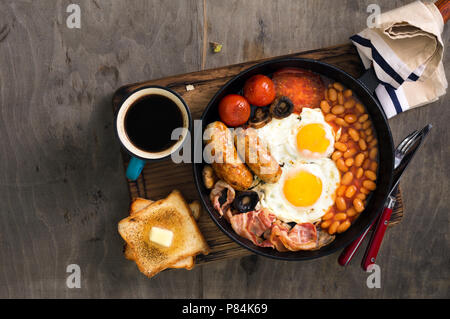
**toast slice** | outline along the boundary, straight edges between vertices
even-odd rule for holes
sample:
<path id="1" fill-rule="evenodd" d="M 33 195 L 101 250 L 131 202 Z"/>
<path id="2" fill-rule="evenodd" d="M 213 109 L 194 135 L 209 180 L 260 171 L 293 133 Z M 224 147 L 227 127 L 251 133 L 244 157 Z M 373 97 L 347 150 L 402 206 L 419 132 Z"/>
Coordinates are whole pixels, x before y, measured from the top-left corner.
<path id="1" fill-rule="evenodd" d="M 129 215 L 133 216 L 141 210 L 145 208 L 154 201 L 138 197 L 134 199 L 132 203 L 131 203 Z M 177 269 L 184 268 L 189 270 L 193 268 L 195 263 L 195 257 L 191 256 L 177 262 L 168 268 L 175 268 Z M 191 209 L 193 217 L 197 221 L 200 216 L 201 208 L 200 204 L 197 200 L 189 204 L 189 206 Z M 125 244 L 124 251 L 125 258 L 129 259 L 134 261 L 133 253 L 127 244 Z"/>
<path id="2" fill-rule="evenodd" d="M 119 233 L 127 243 L 127 247 L 125 253 L 126 257 L 135 261 L 138 267 L 146 276 L 150 277 L 167 268 L 181 265 L 177 263 L 189 257 L 193 257 L 199 253 L 208 254 L 209 248 L 198 227 L 192 215 L 191 210 L 179 191 L 175 190 L 166 198 L 155 202 L 149 203 L 146 207 L 144 202 L 140 200 L 132 205 L 132 209 L 140 207 L 140 211 L 135 212 L 130 216 L 120 221 L 118 227 Z M 149 232 L 153 226 L 156 226 L 173 231 L 173 240 L 171 247 L 164 247 L 149 240 Z"/>

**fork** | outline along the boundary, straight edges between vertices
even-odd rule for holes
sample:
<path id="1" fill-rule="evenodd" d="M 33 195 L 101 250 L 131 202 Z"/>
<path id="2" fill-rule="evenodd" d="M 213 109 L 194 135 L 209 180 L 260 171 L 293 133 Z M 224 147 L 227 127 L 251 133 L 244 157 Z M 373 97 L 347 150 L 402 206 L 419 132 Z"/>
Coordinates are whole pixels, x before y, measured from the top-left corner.
<path id="1" fill-rule="evenodd" d="M 406 154 L 409 149 L 410 146 L 414 144 L 417 136 L 420 132 L 419 133 L 416 129 L 406 137 L 405 138 L 398 146 L 395 150 L 394 153 L 394 170 L 397 169 L 401 161 Z"/>
<path id="2" fill-rule="evenodd" d="M 349 263 L 368 233 L 377 222 L 379 218 L 376 218 L 372 224 L 355 240 L 346 247 L 340 255 L 338 259 L 338 263 L 342 266 L 345 266 Z M 415 130 L 404 138 L 402 142 L 398 145 L 394 152 L 394 171 L 398 168 L 402 160 L 408 152 L 411 146 L 415 144 L 417 138 L 420 137 L 420 131 Z"/>

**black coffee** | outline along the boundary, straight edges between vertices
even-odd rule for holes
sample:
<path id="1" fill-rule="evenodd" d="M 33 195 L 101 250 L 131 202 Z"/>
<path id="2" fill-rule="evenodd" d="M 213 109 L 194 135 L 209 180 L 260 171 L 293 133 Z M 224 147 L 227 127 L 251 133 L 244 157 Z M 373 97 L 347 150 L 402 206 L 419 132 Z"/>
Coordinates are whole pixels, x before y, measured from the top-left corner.
<path id="1" fill-rule="evenodd" d="M 149 152 L 160 152 L 169 148 L 175 144 L 178 140 L 171 140 L 171 135 L 173 130 L 183 126 L 183 117 L 176 103 L 170 99 L 161 95 L 153 94 L 141 98 L 132 105 L 125 116 L 125 130 L 131 142 L 140 149 Z"/>

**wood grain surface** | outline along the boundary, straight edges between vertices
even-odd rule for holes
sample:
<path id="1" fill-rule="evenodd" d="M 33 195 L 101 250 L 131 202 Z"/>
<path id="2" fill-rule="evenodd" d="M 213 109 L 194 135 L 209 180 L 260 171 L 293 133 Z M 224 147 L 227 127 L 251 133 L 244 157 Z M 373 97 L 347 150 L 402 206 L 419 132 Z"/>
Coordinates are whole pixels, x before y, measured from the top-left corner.
<path id="1" fill-rule="evenodd" d="M 162 85 L 175 91 L 182 97 L 189 107 L 194 119 L 199 119 L 209 101 L 220 88 L 233 77 L 248 68 L 266 59 L 251 61 L 223 67 L 184 74 L 126 85 L 118 89 L 113 96 L 112 103 L 112 108 L 116 112 L 129 94 L 135 92 L 141 88 L 156 85 Z M 128 181 L 130 199 L 141 197 L 153 199 L 163 198 L 174 189 L 179 189 L 191 200 L 200 200 L 195 188 L 191 165 L 178 165 L 169 160 L 156 163 L 150 163 L 145 166 L 137 181 Z M 233 242 L 229 237 L 219 230 L 205 210 L 198 223 L 201 230 L 211 249 L 211 254 L 197 256 L 196 262 L 198 265 L 213 261 L 221 261 L 226 258 L 235 258 L 250 255 L 250 251 Z M 337 46 L 291 54 L 283 57 L 311 58 L 334 65 L 357 77 L 361 76 L 364 71 L 355 48 L 351 43 Z M 397 200 L 388 226 L 393 226 L 401 221 L 403 214 L 403 204 L 400 191 L 396 193 Z M 130 156 L 123 149 L 124 168 L 125 172 Z M 193 90 L 186 90 L 187 85 L 193 86 Z"/>
<path id="2" fill-rule="evenodd" d="M 403 199 L 407 213 L 400 224 L 388 232 L 377 261 L 381 268 L 381 289 L 369 289 L 366 285 L 367 274 L 358 267 L 363 251 L 359 252 L 349 267 L 343 269 L 337 265 L 337 253 L 318 260 L 292 263 L 267 259 L 253 255 L 185 270 L 163 272 L 151 281 L 141 275 L 134 264 L 122 258 L 122 241 L 117 232 L 117 222 L 127 214 L 129 201 L 118 142 L 114 135 L 111 102 L 113 92 L 122 85 L 270 57 L 345 43 L 351 35 L 366 27 L 367 9 L 372 0 L 307 0 L 303 1 L 233 0 L 181 0 L 161 1 L 139 0 L 40 0 L 1 0 L 0 9 L 0 228 L 0 297 L 53 298 L 299 298 L 365 298 L 434 297 L 449 298 L 449 196 L 450 116 L 448 95 L 433 103 L 401 114 L 390 120 L 395 142 L 399 141 L 411 131 L 431 122 L 433 131 L 402 179 Z M 81 29 L 68 29 L 66 7 L 77 2 L 81 9 Z M 81 269 L 81 289 L 69 289 L 66 285 L 68 264 L 78 264 Z M 377 0 L 383 12 L 412 1 L 408 0 Z M 223 43 L 222 53 L 211 53 L 207 44 L 211 41 Z M 448 47 L 450 36 L 447 26 L 443 34 L 444 45 Z M 449 78 L 450 56 L 446 50 L 444 60 Z"/>

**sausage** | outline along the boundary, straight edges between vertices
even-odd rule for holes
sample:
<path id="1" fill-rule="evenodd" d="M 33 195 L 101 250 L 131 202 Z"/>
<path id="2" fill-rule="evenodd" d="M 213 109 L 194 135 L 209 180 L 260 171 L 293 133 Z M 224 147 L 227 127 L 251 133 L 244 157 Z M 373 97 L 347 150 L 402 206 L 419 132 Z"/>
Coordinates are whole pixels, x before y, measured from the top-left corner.
<path id="1" fill-rule="evenodd" d="M 275 159 L 271 155 L 269 150 L 259 138 L 255 129 L 251 128 L 245 129 L 247 130 L 237 129 L 235 137 L 235 143 L 238 153 L 242 159 L 245 159 L 245 162 L 251 170 L 255 174 L 262 180 L 267 183 L 276 183 L 280 178 L 282 173 L 282 169 Z"/>
<path id="2" fill-rule="evenodd" d="M 206 129 L 206 132 L 210 133 L 205 142 L 205 156 L 213 156 L 209 160 L 214 171 L 218 177 L 226 182 L 237 190 L 246 190 L 253 184 L 253 175 L 237 154 L 237 152 L 233 142 L 233 138 L 231 133 L 225 124 L 219 121 L 217 121 L 209 124 Z"/>
<path id="3" fill-rule="evenodd" d="M 205 165 L 202 172 L 203 183 L 207 189 L 212 189 L 214 185 L 217 181 L 217 177 L 214 171 L 210 165 Z"/>

